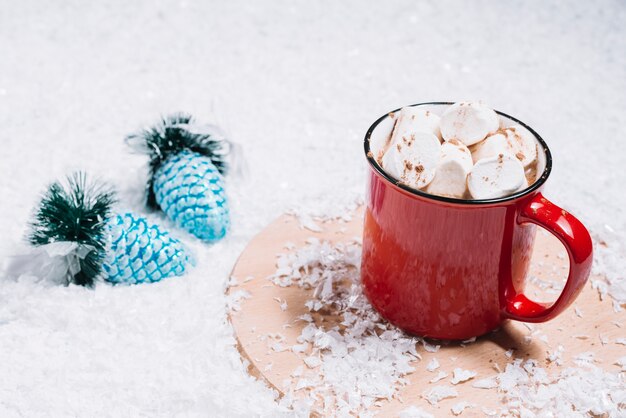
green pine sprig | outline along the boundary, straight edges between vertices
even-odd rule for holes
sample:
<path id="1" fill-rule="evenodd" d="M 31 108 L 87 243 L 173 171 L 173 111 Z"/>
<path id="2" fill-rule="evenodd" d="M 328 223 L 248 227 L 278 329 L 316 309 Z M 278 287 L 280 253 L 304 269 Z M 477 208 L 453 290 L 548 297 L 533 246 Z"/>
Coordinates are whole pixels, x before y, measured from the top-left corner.
<path id="1" fill-rule="evenodd" d="M 115 199 L 113 191 L 103 184 L 96 182 L 88 183 L 86 173 L 78 172 L 67 177 L 66 186 L 57 181 L 51 184 L 44 194 L 31 222 L 28 239 L 32 245 L 38 246 L 56 242 L 73 242 L 91 249 L 84 258 L 79 260 L 80 271 L 68 280 L 78 285 L 92 286 L 96 277 L 100 274 L 106 246 L 105 226 Z"/>

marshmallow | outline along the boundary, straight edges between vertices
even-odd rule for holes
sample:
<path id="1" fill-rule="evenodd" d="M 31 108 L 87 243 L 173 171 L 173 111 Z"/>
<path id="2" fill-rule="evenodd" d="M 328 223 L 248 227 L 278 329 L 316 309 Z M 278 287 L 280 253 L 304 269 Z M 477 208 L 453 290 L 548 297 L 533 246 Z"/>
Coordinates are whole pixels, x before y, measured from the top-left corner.
<path id="1" fill-rule="evenodd" d="M 536 161 L 537 157 L 536 144 L 534 138 L 530 132 L 520 126 L 516 126 L 503 129 L 494 134 L 490 135 L 484 140 L 474 145 L 471 149 L 474 162 L 484 158 L 494 157 L 500 154 L 508 154 L 514 156 L 520 160 L 525 168 Z"/>
<path id="2" fill-rule="evenodd" d="M 467 189 L 467 176 L 473 167 L 472 156 L 468 148 L 462 143 L 455 138 L 443 143 L 441 147 L 441 156 L 437 166 L 435 176 L 431 183 L 428 185 L 427 192 L 431 194 L 449 197 L 462 198 L 465 196 Z"/>
<path id="3" fill-rule="evenodd" d="M 396 179 L 400 179 L 403 169 L 403 168 L 400 164 L 396 164 L 398 150 L 395 144 L 391 143 L 391 145 L 384 153 L 380 162 L 381 167 L 390 175 Z"/>
<path id="4" fill-rule="evenodd" d="M 527 178 L 525 174 L 524 179 L 522 186 L 515 191 L 518 192 L 519 192 L 524 190 L 529 187 L 529 183 Z"/>
<path id="5" fill-rule="evenodd" d="M 504 131 L 508 133 L 508 137 L 512 139 L 510 140 L 517 145 L 517 151 L 515 155 L 522 163 L 526 167 L 532 165 L 537 159 L 537 143 L 533 134 L 527 129 L 517 124 L 516 126 L 507 128 Z"/>
<path id="6" fill-rule="evenodd" d="M 399 116 L 393 131 L 392 138 L 409 137 L 412 133 L 419 132 L 427 132 L 432 133 L 441 139 L 441 133 L 439 127 L 440 117 L 432 112 L 424 109 L 418 106 L 414 106 L 410 107 L 405 107 L 401 109 Z"/>
<path id="7" fill-rule="evenodd" d="M 397 179 L 402 183 L 415 188 L 420 189 L 426 186 L 431 182 L 435 175 L 436 167 L 440 157 L 441 147 L 439 140 L 434 134 L 426 132 L 415 132 L 405 136 L 392 138 L 392 144 L 385 154 L 382 159 L 382 166 L 386 171 Z"/>
<path id="8" fill-rule="evenodd" d="M 509 154 L 514 156 L 521 161 L 523 166 L 527 167 L 534 163 L 537 159 L 537 145 L 533 136 L 527 129 L 520 126 L 516 126 L 502 129 L 496 133 L 488 136 L 485 140 L 473 145 L 471 149 L 473 158 L 475 162 L 484 158 L 494 157 L 500 154 Z"/>
<path id="9" fill-rule="evenodd" d="M 443 113 L 440 123 L 440 128 L 443 139 L 447 141 L 454 138 L 459 140 L 468 146 L 472 145 L 481 141 L 488 135 L 498 130 L 499 126 L 499 120 L 497 114 L 490 108 L 479 102 L 460 102 L 452 105 Z"/>
<path id="10" fill-rule="evenodd" d="M 517 148 L 515 145 L 505 133 L 499 132 L 488 136 L 485 140 L 484 140 L 474 145 L 470 148 L 474 163 L 481 159 L 493 157 L 503 154 L 515 155 Z"/>
<path id="11" fill-rule="evenodd" d="M 485 158 L 477 161 L 467 177 L 467 182 L 470 194 L 476 199 L 489 199 L 503 197 L 511 194 L 517 191 L 523 186 L 526 179 L 522 163 L 516 157 L 506 154 L 501 154 L 494 157 Z"/>

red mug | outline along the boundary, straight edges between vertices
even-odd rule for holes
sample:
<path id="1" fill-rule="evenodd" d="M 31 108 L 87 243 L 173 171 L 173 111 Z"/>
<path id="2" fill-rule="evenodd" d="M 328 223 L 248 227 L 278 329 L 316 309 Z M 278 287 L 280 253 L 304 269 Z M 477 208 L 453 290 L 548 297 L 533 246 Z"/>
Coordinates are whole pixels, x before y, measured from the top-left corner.
<path id="1" fill-rule="evenodd" d="M 431 195 L 398 183 L 377 164 L 372 151 L 390 136 L 394 121 L 389 114 L 381 117 L 367 131 L 364 145 L 369 167 L 362 253 L 361 278 L 365 293 L 374 308 L 387 320 L 409 333 L 430 338 L 461 340 L 482 335 L 496 328 L 506 319 L 530 322 L 543 322 L 554 318 L 571 304 L 583 288 L 588 278 L 592 263 L 592 242 L 588 231 L 578 219 L 545 198 L 541 192 L 551 170 L 551 154 L 546 144 L 538 134 L 524 123 L 501 112 L 497 112 L 506 127 L 517 123 L 528 129 L 536 138 L 538 146 L 537 180 L 527 188 L 507 197 L 483 200 L 465 200 Z M 536 229 L 535 225 L 545 228 L 561 241 L 569 254 L 570 268 L 568 278 L 561 294 L 553 304 L 536 303 L 522 293 L 532 253 Z M 434 102 L 414 105 L 439 113 L 452 103 Z"/>

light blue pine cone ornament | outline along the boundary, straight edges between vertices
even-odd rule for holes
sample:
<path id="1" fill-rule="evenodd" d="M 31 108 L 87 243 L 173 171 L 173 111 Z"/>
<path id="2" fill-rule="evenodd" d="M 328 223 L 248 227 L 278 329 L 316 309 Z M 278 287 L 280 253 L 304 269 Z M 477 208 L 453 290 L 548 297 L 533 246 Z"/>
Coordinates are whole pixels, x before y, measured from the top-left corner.
<path id="1" fill-rule="evenodd" d="M 108 238 L 106 255 L 102 265 L 105 279 L 113 283 L 122 283 L 131 284 L 149 282 L 156 282 L 168 277 L 183 275 L 188 265 L 193 263 L 188 251 L 181 242 L 156 225 L 149 223 L 144 217 L 137 217 L 130 213 L 114 215 L 106 224 Z"/>
<path id="2" fill-rule="evenodd" d="M 31 225 L 30 243 L 38 247 L 56 247 L 47 252 L 62 256 L 68 268 L 62 270 L 66 276 L 66 282 L 91 287 L 98 277 L 115 284 L 131 284 L 160 281 L 164 278 L 183 275 L 193 262 L 191 255 L 181 242 L 154 224 L 149 223 L 146 219 L 129 213 L 112 215 L 111 208 L 115 199 L 112 191 L 97 183 L 88 184 L 84 173 L 78 173 L 68 177 L 66 188 L 59 182 L 53 183 L 45 193 L 38 207 Z"/>
<path id="3" fill-rule="evenodd" d="M 205 242 L 213 242 L 219 240 L 225 236 L 230 226 L 230 216 L 227 198 L 224 187 L 224 180 L 227 170 L 226 158 L 231 145 L 223 136 L 216 127 L 197 125 L 191 116 L 186 114 L 176 114 L 164 118 L 153 127 L 128 136 L 126 140 L 133 148 L 148 154 L 150 158 L 150 170 L 147 188 L 147 205 L 154 209 L 160 209 L 181 228 Z"/>

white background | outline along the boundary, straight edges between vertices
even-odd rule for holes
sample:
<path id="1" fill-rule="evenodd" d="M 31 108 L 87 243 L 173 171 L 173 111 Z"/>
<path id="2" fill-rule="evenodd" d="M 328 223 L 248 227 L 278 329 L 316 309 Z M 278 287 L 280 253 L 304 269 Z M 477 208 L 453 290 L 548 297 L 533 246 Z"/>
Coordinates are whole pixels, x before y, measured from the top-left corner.
<path id="1" fill-rule="evenodd" d="M 565 2 L 544 1 L 336 2 L 207 2 L 173 1 L 46 2 L 2 0 L 0 10 L 0 262 L 23 249 L 26 223 L 44 185 L 78 167 L 109 181 L 120 191 L 120 209 L 141 212 L 146 158 L 128 153 L 123 136 L 169 112 L 182 110 L 194 113 L 200 121 L 218 123 L 245 149 L 248 177 L 232 177 L 228 185 L 233 211 L 233 229 L 227 240 L 210 248 L 177 231 L 199 256 L 199 266 L 188 276 L 151 285 L 114 288 L 103 283 L 94 290 L 49 285 L 30 278 L 0 280 L 0 416 L 247 416 L 273 413 L 272 393 L 244 373 L 225 318 L 223 288 L 233 263 L 249 239 L 276 216 L 291 208 L 321 214 L 337 213 L 363 195 L 365 168 L 361 141 L 368 126 L 383 113 L 406 104 L 436 100 L 479 99 L 530 124 L 547 141 L 554 155 L 554 169 L 545 195 L 582 219 L 610 247 L 599 255 L 598 267 L 615 279 L 623 278 L 626 191 L 626 5 L 623 1 Z M 174 228 L 157 214 L 150 219 Z"/>

